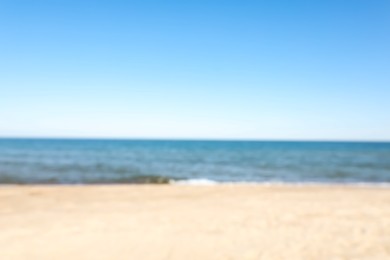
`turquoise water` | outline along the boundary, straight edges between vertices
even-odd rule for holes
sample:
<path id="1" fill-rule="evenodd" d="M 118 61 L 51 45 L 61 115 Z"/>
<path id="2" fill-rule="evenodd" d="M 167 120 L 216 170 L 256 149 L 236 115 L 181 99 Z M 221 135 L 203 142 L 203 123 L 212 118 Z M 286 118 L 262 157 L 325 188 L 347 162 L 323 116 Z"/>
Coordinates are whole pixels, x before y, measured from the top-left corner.
<path id="1" fill-rule="evenodd" d="M 88 140 L 32 139 L 0 139 L 0 183 L 58 183 L 62 184 L 91 183 L 131 183 L 179 181 L 251 182 L 270 183 L 274 182 L 299 183 L 313 182 L 328 183 L 390 183 L 390 143 L 326 142 L 285 142 L 263 141 L 158 141 L 136 140 Z"/>

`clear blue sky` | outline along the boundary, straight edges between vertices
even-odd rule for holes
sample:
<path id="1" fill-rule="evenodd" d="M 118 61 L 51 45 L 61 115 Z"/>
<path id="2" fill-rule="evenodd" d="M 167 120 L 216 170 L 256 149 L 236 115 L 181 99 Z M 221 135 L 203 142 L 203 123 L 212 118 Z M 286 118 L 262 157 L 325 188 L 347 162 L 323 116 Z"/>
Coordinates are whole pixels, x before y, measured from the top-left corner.
<path id="1" fill-rule="evenodd" d="M 1 0 L 0 5 L 0 136 L 31 137 L 99 137 L 134 138 L 304 139 L 339 140 L 390 140 L 390 0 L 263 1 L 195 0 L 139 1 Z"/>

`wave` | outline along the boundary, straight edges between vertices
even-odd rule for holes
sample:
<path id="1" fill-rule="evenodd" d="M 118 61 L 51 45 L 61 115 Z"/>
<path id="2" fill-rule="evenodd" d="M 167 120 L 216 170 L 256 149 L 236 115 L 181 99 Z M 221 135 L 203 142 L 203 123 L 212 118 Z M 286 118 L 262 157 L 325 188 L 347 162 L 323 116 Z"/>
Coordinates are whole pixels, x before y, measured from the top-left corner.
<path id="1" fill-rule="evenodd" d="M 96 176 L 85 176 L 81 178 L 74 179 L 61 176 L 42 176 L 38 177 L 34 176 L 14 176 L 10 174 L 0 174 L 0 184 L 169 184 L 176 180 L 167 176 L 155 175 L 144 175 L 122 176 L 112 176 L 109 178 L 100 177 Z"/>
<path id="2" fill-rule="evenodd" d="M 101 176 L 84 176 L 84 178 L 76 179 L 63 178 L 66 176 L 40 176 L 39 178 L 36 176 L 17 176 L 9 174 L 0 173 L 0 185 L 15 184 L 21 185 L 36 184 L 44 184 L 53 185 L 62 184 L 66 185 L 79 184 L 91 185 L 96 184 L 146 184 L 179 185 L 209 186 L 214 185 L 248 185 L 277 186 L 281 185 L 296 186 L 352 186 L 375 187 L 379 187 L 390 188 L 390 182 L 366 182 L 352 181 L 348 182 L 326 181 L 285 181 L 281 180 L 255 181 L 219 181 L 206 178 L 196 178 L 182 179 L 161 175 L 146 175 L 120 176 L 110 176 L 108 179 Z"/>

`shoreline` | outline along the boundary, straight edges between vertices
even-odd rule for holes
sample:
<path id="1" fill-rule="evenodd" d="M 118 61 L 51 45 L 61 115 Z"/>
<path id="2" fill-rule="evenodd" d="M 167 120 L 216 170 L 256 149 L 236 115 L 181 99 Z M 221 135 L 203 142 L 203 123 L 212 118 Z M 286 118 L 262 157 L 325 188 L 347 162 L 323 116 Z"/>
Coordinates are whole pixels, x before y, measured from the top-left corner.
<path id="1" fill-rule="evenodd" d="M 390 190 L 379 187 L 353 186 L 242 185 L 135 185 L 118 184 L 114 185 L 9 185 L 0 187 L 0 245 L 3 259 L 184 259 L 328 259 L 332 258 L 353 259 L 385 259 L 390 257 Z"/>
<path id="2" fill-rule="evenodd" d="M 303 187 L 301 188 L 310 187 L 326 187 L 333 188 L 352 187 L 390 188 L 390 182 L 349 182 L 345 183 L 337 182 L 245 182 L 247 181 L 239 182 L 221 182 L 209 180 L 197 182 L 196 178 L 194 182 L 191 180 L 175 181 L 167 183 L 0 183 L 0 188 L 9 187 L 87 187 L 108 186 L 113 187 L 117 186 L 120 187 L 124 186 L 135 187 L 141 186 L 160 187 L 172 186 L 177 187 L 177 186 L 192 187 L 207 187 L 230 186 L 246 186 L 269 187 Z"/>

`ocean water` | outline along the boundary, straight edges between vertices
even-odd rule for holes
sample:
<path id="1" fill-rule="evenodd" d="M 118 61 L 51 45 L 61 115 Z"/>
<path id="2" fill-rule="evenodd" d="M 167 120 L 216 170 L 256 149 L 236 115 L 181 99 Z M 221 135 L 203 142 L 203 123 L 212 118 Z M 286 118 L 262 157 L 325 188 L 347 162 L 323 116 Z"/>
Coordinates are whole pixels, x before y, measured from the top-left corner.
<path id="1" fill-rule="evenodd" d="M 295 142 L 261 141 L 182 141 L 114 140 L 24 139 L 0 139 L 0 184 L 33 184 L 37 183 L 60 184 L 126 183 L 217 183 L 221 182 L 286 183 L 371 183 L 377 184 L 390 183 L 390 143 L 348 142 Z"/>

